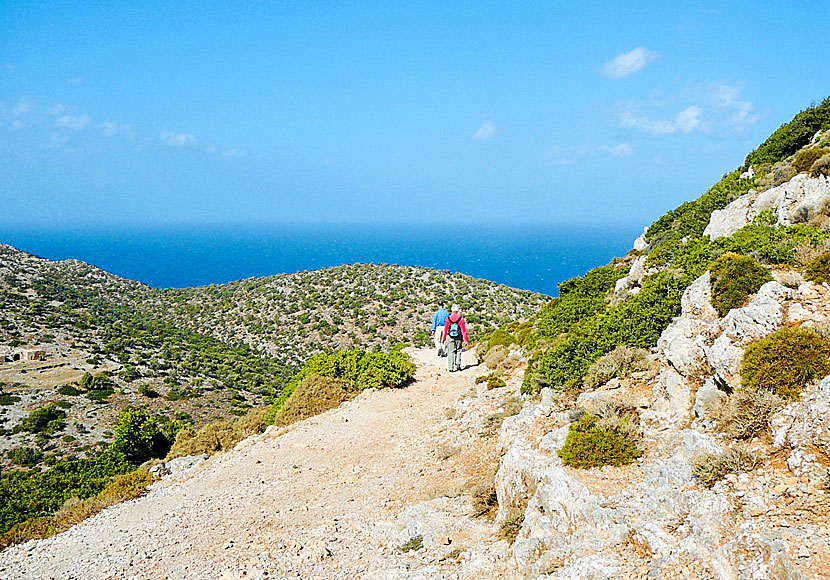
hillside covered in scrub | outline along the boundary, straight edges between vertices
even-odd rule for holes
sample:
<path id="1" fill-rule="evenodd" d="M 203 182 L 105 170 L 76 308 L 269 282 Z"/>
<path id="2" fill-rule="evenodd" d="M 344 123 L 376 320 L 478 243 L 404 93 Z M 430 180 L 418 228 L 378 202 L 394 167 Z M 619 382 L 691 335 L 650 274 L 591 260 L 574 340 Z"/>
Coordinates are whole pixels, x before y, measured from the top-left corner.
<path id="1" fill-rule="evenodd" d="M 0 246 L 0 430 L 0 463 L 7 468 L 44 468 L 63 456 L 93 453 L 110 445 L 118 413 L 133 405 L 162 416 L 172 429 L 184 426 L 195 430 L 212 421 L 243 415 L 251 408 L 271 404 L 311 355 L 353 348 L 387 351 L 396 344 L 425 341 L 436 299 L 456 300 L 468 308 L 471 336 L 480 336 L 511 318 L 530 316 L 547 297 L 456 274 L 424 268 L 359 264 L 192 289 L 157 289 L 118 277 L 76 260 L 52 262 L 6 246 Z"/>

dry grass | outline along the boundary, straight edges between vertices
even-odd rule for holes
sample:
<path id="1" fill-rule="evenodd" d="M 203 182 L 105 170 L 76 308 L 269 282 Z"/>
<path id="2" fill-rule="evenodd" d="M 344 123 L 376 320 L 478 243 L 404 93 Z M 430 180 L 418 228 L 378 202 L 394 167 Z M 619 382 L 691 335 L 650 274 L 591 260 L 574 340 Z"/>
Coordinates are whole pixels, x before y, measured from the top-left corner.
<path id="1" fill-rule="evenodd" d="M 700 483 L 707 487 L 711 487 L 730 473 L 734 474 L 745 473 L 751 471 L 760 465 L 761 461 L 754 455 L 740 448 L 730 448 L 719 454 L 711 453 L 702 455 L 694 459 L 692 463 L 693 474 Z"/>
<path id="2" fill-rule="evenodd" d="M 474 486 L 470 491 L 473 504 L 473 517 L 486 517 L 492 519 L 495 515 L 498 508 L 498 499 L 493 481 L 486 481 Z"/>
<path id="3" fill-rule="evenodd" d="M 739 390 L 723 400 L 714 413 L 714 418 L 717 423 L 717 429 L 734 439 L 750 439 L 767 431 L 769 417 L 784 406 L 785 400 L 774 393 L 767 391 Z"/>
<path id="4" fill-rule="evenodd" d="M 182 429 L 177 435 L 176 440 L 167 456 L 167 460 L 177 457 L 205 454 L 209 455 L 231 449 L 239 442 L 250 436 L 264 432 L 266 427 L 265 418 L 271 407 L 263 407 L 250 410 L 247 414 L 235 420 L 229 421 L 220 421 L 208 424 L 197 432 L 187 429 Z"/>
<path id="5" fill-rule="evenodd" d="M 585 388 L 593 388 L 603 385 L 612 378 L 628 376 L 635 371 L 646 370 L 649 366 L 646 357 L 648 353 L 643 349 L 630 347 L 619 344 L 615 349 L 601 357 L 592 364 L 583 380 Z"/>
<path id="6" fill-rule="evenodd" d="M 312 375 L 304 378 L 276 415 L 273 424 L 280 426 L 288 425 L 322 413 L 338 406 L 343 402 L 352 399 L 357 393 L 347 381 L 323 376 Z"/>

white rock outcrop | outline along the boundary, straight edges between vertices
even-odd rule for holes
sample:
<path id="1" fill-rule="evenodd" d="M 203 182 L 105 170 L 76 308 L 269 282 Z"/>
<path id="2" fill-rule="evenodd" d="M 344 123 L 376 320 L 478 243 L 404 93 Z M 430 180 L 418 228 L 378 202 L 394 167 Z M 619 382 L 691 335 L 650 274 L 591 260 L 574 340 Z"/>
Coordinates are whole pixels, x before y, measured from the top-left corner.
<path id="1" fill-rule="evenodd" d="M 730 236 L 749 223 L 763 211 L 771 209 L 775 211 L 778 225 L 787 226 L 806 221 L 824 209 L 830 201 L 830 180 L 825 176 L 813 177 L 807 174 L 798 174 L 784 184 L 766 190 L 760 193 L 754 190 L 738 198 L 721 210 L 715 210 L 712 214 L 709 222 L 703 233 L 713 239 Z"/>

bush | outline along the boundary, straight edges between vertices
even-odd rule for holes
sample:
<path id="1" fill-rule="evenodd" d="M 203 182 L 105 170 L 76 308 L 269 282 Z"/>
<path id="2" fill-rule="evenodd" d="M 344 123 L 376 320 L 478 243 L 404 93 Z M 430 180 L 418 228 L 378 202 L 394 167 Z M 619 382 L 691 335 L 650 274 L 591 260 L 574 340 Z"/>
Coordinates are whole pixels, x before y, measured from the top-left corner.
<path id="1" fill-rule="evenodd" d="M 66 425 L 65 421 L 66 413 L 58 408 L 54 403 L 48 403 L 43 407 L 31 412 L 28 417 L 24 418 L 19 425 L 14 428 L 12 432 L 26 431 L 32 433 L 38 433 L 53 434 L 63 429 Z"/>
<path id="2" fill-rule="evenodd" d="M 769 417 L 775 412 L 782 408 L 785 402 L 782 398 L 775 394 L 767 391 L 738 390 L 728 397 L 721 405 L 716 414 L 717 429 L 734 439 L 750 439 L 766 431 L 768 427 Z"/>
<path id="3" fill-rule="evenodd" d="M 80 382 L 80 387 L 86 391 L 85 396 L 91 400 L 96 401 L 104 401 L 114 394 L 113 384 L 106 373 L 102 373 L 94 376 L 87 372 L 83 376 Z"/>
<path id="4" fill-rule="evenodd" d="M 35 448 L 29 447 L 17 447 L 9 450 L 7 453 L 8 458 L 15 464 L 25 467 L 32 467 L 40 463 L 43 459 L 43 454 Z"/>
<path id="5" fill-rule="evenodd" d="M 735 448 L 730 448 L 719 454 L 715 453 L 704 454 L 692 460 L 692 472 L 696 479 L 704 486 L 711 487 L 730 473 L 737 474 L 749 472 L 760 465 L 760 461 L 753 455 L 741 449 Z"/>
<path id="6" fill-rule="evenodd" d="M 803 173 L 811 171 L 811 169 L 815 161 L 827 154 L 830 153 L 830 149 L 816 148 L 801 150 L 796 157 L 792 165 L 793 169 L 796 173 Z"/>
<path id="7" fill-rule="evenodd" d="M 490 390 L 506 386 L 505 381 L 493 373 L 490 374 L 476 377 L 475 384 L 487 383 L 487 389 Z"/>
<path id="8" fill-rule="evenodd" d="M 811 174 L 815 177 L 823 176 L 826 177 L 830 177 L 830 152 L 815 161 L 811 168 Z"/>
<path id="9" fill-rule="evenodd" d="M 71 385 L 63 385 L 57 389 L 58 393 L 65 396 L 75 396 L 80 395 L 81 391 Z"/>
<path id="10" fill-rule="evenodd" d="M 643 454 L 637 448 L 636 444 L 624 430 L 616 426 L 604 425 L 598 415 L 592 414 L 585 414 L 576 422 L 571 424 L 565 443 L 557 453 L 566 465 L 578 468 L 590 468 L 604 465 L 621 466 L 632 462 Z"/>
<path id="11" fill-rule="evenodd" d="M 816 283 L 821 283 L 830 282 L 830 253 L 824 253 L 808 263 L 805 268 L 805 277 L 810 280 Z"/>
<path id="12" fill-rule="evenodd" d="M 344 401 L 351 399 L 356 395 L 356 391 L 348 382 L 341 379 L 312 375 L 304 378 L 290 397 L 274 417 L 274 425 L 282 426 L 290 424 L 324 412 L 338 406 Z"/>
<path id="13" fill-rule="evenodd" d="M 720 316 L 725 316 L 729 310 L 743 306 L 746 302 L 750 294 L 756 293 L 762 285 L 772 279 L 769 271 L 752 258 L 729 252 L 716 259 L 710 268 L 712 276 L 712 304 Z"/>
<path id="14" fill-rule="evenodd" d="M 164 457 L 170 449 L 170 441 L 162 430 L 160 418 L 152 415 L 146 409 L 126 408 L 121 414 L 116 424 L 114 438 L 110 448 L 113 452 L 121 454 L 131 463 L 138 465 L 152 458 Z"/>
<path id="15" fill-rule="evenodd" d="M 787 399 L 798 399 L 803 388 L 810 381 L 830 374 L 830 342 L 816 333 L 808 330 L 784 328 L 749 345 L 745 350 L 741 370 L 742 384 L 746 390 L 761 390 L 773 392 Z"/>
<path id="16" fill-rule="evenodd" d="M 509 333 L 501 329 L 497 329 L 487 337 L 487 350 L 491 349 L 496 346 L 502 346 L 507 347 L 517 342 L 516 341 L 515 337 Z"/>
<path id="17" fill-rule="evenodd" d="M 589 368 L 583 380 L 583 385 L 587 388 L 595 388 L 604 384 L 613 378 L 628 376 L 631 372 L 648 369 L 648 364 L 646 357 L 648 352 L 644 349 L 618 345 L 610 352 L 597 359 Z"/>

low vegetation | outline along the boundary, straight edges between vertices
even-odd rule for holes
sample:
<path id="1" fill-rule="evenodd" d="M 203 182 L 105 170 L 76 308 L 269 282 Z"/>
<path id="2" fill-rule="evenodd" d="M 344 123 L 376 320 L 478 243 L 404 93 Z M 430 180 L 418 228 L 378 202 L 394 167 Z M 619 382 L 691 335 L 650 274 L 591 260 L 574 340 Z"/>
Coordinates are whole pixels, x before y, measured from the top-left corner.
<path id="1" fill-rule="evenodd" d="M 692 460 L 692 471 L 695 478 L 704 486 L 710 487 L 730 474 L 738 474 L 750 472 L 760 465 L 760 460 L 754 455 L 740 448 L 730 448 L 721 453 L 714 453 L 704 454 Z"/>
<path id="2" fill-rule="evenodd" d="M 768 270 L 751 257 L 737 254 L 733 252 L 727 252 L 716 259 L 711 265 L 712 287 L 711 302 L 721 317 L 725 316 L 731 309 L 744 306 L 750 294 L 756 293 L 764 283 L 771 281 L 772 277 Z"/>
<path id="3" fill-rule="evenodd" d="M 802 390 L 808 382 L 830 374 L 830 341 L 815 332 L 804 329 L 784 328 L 749 345 L 745 350 L 741 370 L 742 384 L 745 389 L 771 392 L 790 400 L 798 399 Z"/>
<path id="4" fill-rule="evenodd" d="M 784 406 L 785 400 L 772 392 L 764 390 L 737 390 L 722 401 L 720 407 L 714 411 L 715 418 L 717 422 L 717 430 L 734 439 L 747 440 L 765 433 L 768 429 L 770 416 Z"/>
<path id="5" fill-rule="evenodd" d="M 807 279 L 816 283 L 821 283 L 830 282 L 830 252 L 826 252 L 818 256 L 809 262 L 805 268 L 805 276 Z"/>
<path id="6" fill-rule="evenodd" d="M 747 156 L 745 163 L 747 167 L 775 163 L 789 157 L 808 144 L 817 131 L 830 129 L 830 96 L 817 105 L 813 105 L 797 114 L 792 121 L 783 125 L 778 129 L 754 151 Z"/>
<path id="7" fill-rule="evenodd" d="M 557 452 L 564 464 L 573 467 L 586 469 L 606 465 L 621 466 L 634 461 L 643 454 L 637 447 L 636 431 L 632 427 L 628 418 L 620 415 L 618 409 L 608 408 L 603 414 L 585 413 L 571 425 L 563 447 Z"/>
<path id="8" fill-rule="evenodd" d="M 644 349 L 628 347 L 624 345 L 618 345 L 610 352 L 602 356 L 590 366 L 583 380 L 584 388 L 596 388 L 606 383 L 613 378 L 625 377 L 636 371 L 646 370 L 649 365 L 647 359 L 648 352 Z"/>

